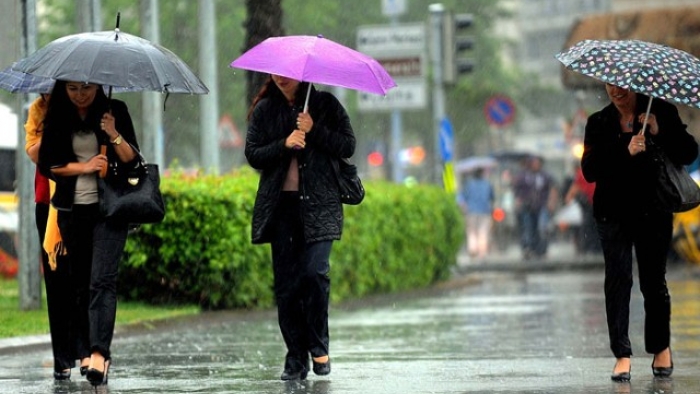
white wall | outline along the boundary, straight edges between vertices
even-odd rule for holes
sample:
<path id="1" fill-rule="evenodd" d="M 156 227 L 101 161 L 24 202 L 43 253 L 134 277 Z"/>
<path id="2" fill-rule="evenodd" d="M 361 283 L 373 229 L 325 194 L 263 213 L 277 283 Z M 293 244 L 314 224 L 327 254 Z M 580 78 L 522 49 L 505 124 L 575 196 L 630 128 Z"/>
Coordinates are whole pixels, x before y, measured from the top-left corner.
<path id="1" fill-rule="evenodd" d="M 18 133 L 17 129 L 18 125 L 18 116 L 14 113 L 10 107 L 4 104 L 0 103 L 0 148 L 5 149 L 15 149 L 18 141 Z"/>

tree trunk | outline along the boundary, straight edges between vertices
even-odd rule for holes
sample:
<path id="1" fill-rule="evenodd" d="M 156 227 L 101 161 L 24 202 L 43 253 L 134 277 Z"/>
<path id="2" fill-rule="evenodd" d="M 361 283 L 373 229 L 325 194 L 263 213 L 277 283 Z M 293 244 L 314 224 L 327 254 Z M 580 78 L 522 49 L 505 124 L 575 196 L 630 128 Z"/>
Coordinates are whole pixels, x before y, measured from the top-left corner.
<path id="1" fill-rule="evenodd" d="M 246 38 L 244 52 L 248 50 L 269 37 L 284 35 L 284 30 L 282 26 L 282 20 L 283 14 L 281 4 L 281 0 L 246 0 L 246 6 L 248 18 L 245 22 L 246 34 Z M 252 72 L 248 72 L 246 77 L 247 85 L 247 95 L 248 103 L 251 103 L 253 99 L 262 85 L 267 79 L 267 75 L 262 73 Z"/>

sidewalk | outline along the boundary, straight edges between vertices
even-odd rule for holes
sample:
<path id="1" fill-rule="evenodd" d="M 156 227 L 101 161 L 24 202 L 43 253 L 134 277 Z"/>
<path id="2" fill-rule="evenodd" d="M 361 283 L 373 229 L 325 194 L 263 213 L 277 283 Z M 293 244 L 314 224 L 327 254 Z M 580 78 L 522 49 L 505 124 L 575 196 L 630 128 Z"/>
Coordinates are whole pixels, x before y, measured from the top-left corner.
<path id="1" fill-rule="evenodd" d="M 557 240 L 550 244 L 546 255 L 542 258 L 523 259 L 519 245 L 513 244 L 503 251 L 496 251 L 481 260 L 473 260 L 467 255 L 465 249 L 460 252 L 455 274 L 464 274 L 476 272 L 494 271 L 509 272 L 547 271 L 589 269 L 603 269 L 604 263 L 602 254 L 582 254 L 577 252 L 572 242 L 568 240 Z"/>
<path id="2" fill-rule="evenodd" d="M 459 254 L 457 265 L 453 270 L 455 279 L 472 273 L 495 272 L 509 272 L 514 273 L 554 271 L 563 270 L 603 269 L 603 255 L 581 255 L 577 254 L 572 243 L 564 241 L 557 241 L 550 245 L 546 258 L 542 259 L 523 260 L 518 245 L 512 245 L 506 250 L 493 253 L 483 260 L 479 261 L 472 261 L 463 249 Z M 50 334 L 40 335 L 9 338 L 0 339 L 0 354 L 12 353 L 18 349 L 29 350 L 45 348 L 50 344 Z M 115 332 L 116 337 L 123 331 L 130 331 L 130 328 L 118 327 Z"/>

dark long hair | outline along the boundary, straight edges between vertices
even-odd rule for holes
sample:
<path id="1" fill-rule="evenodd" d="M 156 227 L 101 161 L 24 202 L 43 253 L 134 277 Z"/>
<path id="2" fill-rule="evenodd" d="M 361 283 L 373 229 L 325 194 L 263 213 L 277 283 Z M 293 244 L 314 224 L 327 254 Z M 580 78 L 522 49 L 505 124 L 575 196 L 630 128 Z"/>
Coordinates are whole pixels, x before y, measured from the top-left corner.
<path id="1" fill-rule="evenodd" d="M 109 108 L 109 99 L 107 98 L 101 85 L 99 85 L 93 102 L 90 106 L 85 120 L 81 119 L 75 106 L 71 101 L 67 94 L 66 87 L 67 81 L 58 80 L 52 90 L 44 122 L 44 132 L 54 129 L 69 130 L 73 131 L 85 128 L 95 130 L 100 130 L 99 125 L 102 116 Z"/>
<path id="2" fill-rule="evenodd" d="M 248 111 L 246 119 L 250 121 L 253 112 L 257 104 L 264 98 L 269 97 L 274 100 L 287 100 L 279 89 L 270 76 L 268 78 L 262 86 L 261 88 L 253 99 Z M 307 82 L 300 82 L 295 93 L 295 105 L 303 107 L 309 83 Z"/>

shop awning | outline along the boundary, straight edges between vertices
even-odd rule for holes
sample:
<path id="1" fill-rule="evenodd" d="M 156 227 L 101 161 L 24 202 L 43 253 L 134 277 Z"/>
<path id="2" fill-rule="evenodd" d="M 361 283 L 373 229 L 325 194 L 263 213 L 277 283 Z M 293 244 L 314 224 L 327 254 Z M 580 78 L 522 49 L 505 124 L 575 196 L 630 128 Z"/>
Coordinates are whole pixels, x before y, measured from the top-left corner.
<path id="1" fill-rule="evenodd" d="M 674 7 L 626 12 L 600 14 L 587 17 L 575 23 L 562 50 L 566 49 L 578 42 L 587 39 L 635 39 L 659 43 L 683 50 L 700 58 L 700 7 Z M 600 86 L 600 82 L 592 78 L 567 70 L 562 65 L 562 80 L 565 87 L 573 89 L 582 89 Z"/>

